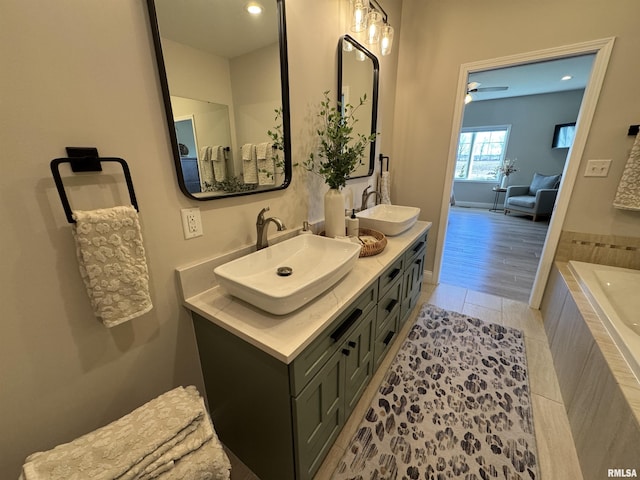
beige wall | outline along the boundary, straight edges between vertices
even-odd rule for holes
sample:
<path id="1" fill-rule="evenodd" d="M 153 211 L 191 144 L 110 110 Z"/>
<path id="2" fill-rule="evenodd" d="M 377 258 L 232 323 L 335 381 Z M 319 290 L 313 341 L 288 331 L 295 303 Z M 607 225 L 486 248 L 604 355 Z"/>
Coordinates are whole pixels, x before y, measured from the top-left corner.
<path id="1" fill-rule="evenodd" d="M 266 205 L 290 227 L 298 227 L 317 207 L 325 187 L 319 182 L 308 182 L 297 168 L 292 186 L 284 191 L 209 202 L 190 201 L 180 193 L 176 181 L 145 4 L 138 0 L 42 2 L 37 0 L 4 0 L 0 17 L 0 56 L 3 72 L 0 76 L 0 136 L 2 171 L 0 186 L 2 319 L 0 330 L 0 478 L 16 478 L 24 456 L 36 450 L 47 449 L 103 425 L 176 385 L 194 384 L 202 390 L 202 380 L 190 318 L 178 299 L 174 267 L 255 242 L 255 216 Z M 96 146 L 103 156 L 122 156 L 129 162 L 137 195 L 151 278 L 152 312 L 112 329 L 106 329 L 94 318 L 78 272 L 74 244 L 49 169 L 50 159 L 65 156 L 64 146 Z M 346 22 L 343 16 L 345 0 L 287 0 L 294 161 L 301 161 L 308 154 L 312 136 L 310 107 L 318 104 L 324 90 L 336 90 L 336 43 Z M 99 179 L 71 178 L 66 182 L 73 207 L 81 209 L 104 207 L 127 201 L 118 168 L 106 171 Z M 180 208 L 200 206 L 205 236 L 185 241 L 182 234 Z M 383 113 L 390 116 L 392 111 L 395 57 L 385 57 Z M 401 17 L 398 1 L 389 9 Z"/>
<path id="2" fill-rule="evenodd" d="M 403 10 L 393 144 L 393 155 L 397 159 L 392 170 L 392 192 L 397 203 L 421 206 L 421 218 L 435 222 L 430 234 L 427 268 L 432 268 L 445 177 L 459 69 L 461 64 L 613 36 L 617 37 L 568 212 L 563 229 L 587 232 L 640 236 L 640 214 L 615 210 L 611 205 L 617 184 L 632 143 L 632 138 L 625 136 L 628 126 L 639 122 L 640 91 L 635 85 L 640 74 L 637 52 L 640 47 L 640 32 L 637 27 L 640 6 L 636 0 L 619 0 L 612 2 L 593 0 L 573 0 L 530 2 L 516 2 L 505 0 L 488 0 L 479 8 L 476 1 L 404 0 Z M 612 158 L 613 164 L 608 178 L 583 178 L 586 159 Z"/>

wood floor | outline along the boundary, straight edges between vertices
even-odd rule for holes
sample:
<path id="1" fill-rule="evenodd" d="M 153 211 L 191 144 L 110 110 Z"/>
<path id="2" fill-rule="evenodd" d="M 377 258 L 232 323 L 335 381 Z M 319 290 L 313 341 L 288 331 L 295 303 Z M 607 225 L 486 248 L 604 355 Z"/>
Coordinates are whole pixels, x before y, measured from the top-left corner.
<path id="1" fill-rule="evenodd" d="M 549 224 L 548 218 L 533 223 L 530 216 L 505 215 L 501 212 L 491 212 L 486 209 L 469 208 L 453 206 L 450 210 L 440 278 L 441 283 L 459 286 L 473 290 L 524 302 L 528 301 L 537 269 Z"/>

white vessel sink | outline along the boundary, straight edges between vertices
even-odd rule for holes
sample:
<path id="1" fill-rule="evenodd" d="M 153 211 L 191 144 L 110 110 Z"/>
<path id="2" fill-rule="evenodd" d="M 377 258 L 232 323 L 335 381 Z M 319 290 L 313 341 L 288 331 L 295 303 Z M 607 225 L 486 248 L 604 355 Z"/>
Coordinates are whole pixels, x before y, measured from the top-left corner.
<path id="1" fill-rule="evenodd" d="M 292 312 L 309 302 L 336 283 L 352 269 L 359 255 L 361 246 L 357 244 L 314 235 L 300 235 L 219 266 L 214 271 L 220 285 L 232 295 L 270 313 L 282 315 Z"/>
<path id="2" fill-rule="evenodd" d="M 356 216 L 360 219 L 359 223 L 361 227 L 376 230 L 388 236 L 392 236 L 397 235 L 405 231 L 415 224 L 420 213 L 420 209 L 416 207 L 380 204 L 357 213 Z"/>

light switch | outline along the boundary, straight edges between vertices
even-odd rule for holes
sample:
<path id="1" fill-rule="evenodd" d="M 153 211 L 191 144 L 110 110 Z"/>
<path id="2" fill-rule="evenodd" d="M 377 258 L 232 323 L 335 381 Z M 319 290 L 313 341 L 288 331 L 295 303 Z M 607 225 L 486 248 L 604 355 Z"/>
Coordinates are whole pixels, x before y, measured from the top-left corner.
<path id="1" fill-rule="evenodd" d="M 584 176 L 589 176 L 606 177 L 608 174 L 611 162 L 610 158 L 605 160 L 589 160 L 587 163 L 587 167 Z"/>

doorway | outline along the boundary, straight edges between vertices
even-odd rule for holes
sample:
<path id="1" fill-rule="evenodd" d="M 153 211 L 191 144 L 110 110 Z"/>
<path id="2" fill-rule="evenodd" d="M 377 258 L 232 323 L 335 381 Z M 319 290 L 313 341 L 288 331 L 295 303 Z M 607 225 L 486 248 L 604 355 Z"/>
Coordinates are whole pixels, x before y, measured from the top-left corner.
<path id="1" fill-rule="evenodd" d="M 569 201 L 582 156 L 614 41 L 610 38 L 495 59 L 461 65 L 458 83 L 458 96 L 456 103 L 447 167 L 448 188 L 444 189 L 436 248 L 433 278 L 439 283 L 450 207 L 450 194 L 453 184 L 454 172 L 456 164 L 459 135 L 462 126 L 464 99 L 468 89 L 468 80 L 470 75 L 477 72 L 485 72 L 498 69 L 590 54 L 596 55 L 593 66 L 578 115 L 574 142 L 568 153 L 554 210 L 546 236 L 528 304 L 534 308 L 539 308 L 547 278 L 549 274 L 568 207 Z"/>

